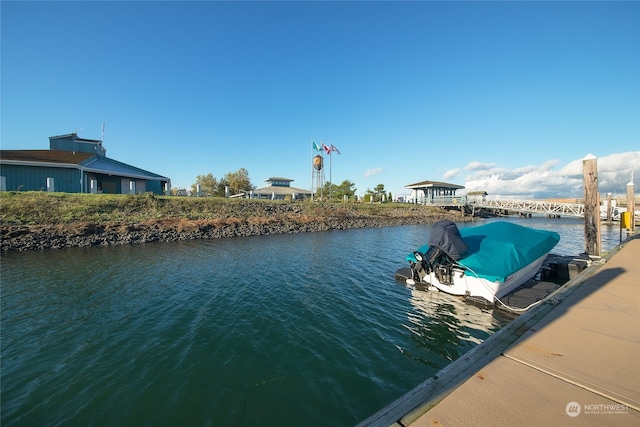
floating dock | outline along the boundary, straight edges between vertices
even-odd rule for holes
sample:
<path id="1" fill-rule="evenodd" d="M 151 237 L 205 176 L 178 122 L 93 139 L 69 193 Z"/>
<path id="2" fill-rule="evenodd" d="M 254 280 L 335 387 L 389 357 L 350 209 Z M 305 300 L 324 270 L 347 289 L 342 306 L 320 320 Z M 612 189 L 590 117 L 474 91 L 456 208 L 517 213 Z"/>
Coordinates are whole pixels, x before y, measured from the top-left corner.
<path id="1" fill-rule="evenodd" d="M 559 289 L 551 302 L 539 305 L 521 315 L 476 347 L 390 405 L 363 421 L 360 426 L 493 426 L 538 425 L 623 426 L 640 425 L 640 235 L 634 235 L 615 249 L 600 263 L 594 263 Z"/>

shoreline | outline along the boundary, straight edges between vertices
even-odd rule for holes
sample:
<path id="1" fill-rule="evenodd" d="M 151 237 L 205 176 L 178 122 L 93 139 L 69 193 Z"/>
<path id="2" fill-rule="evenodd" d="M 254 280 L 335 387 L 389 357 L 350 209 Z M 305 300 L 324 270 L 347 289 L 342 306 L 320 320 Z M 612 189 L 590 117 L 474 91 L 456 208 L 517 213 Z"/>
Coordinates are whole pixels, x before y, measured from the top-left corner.
<path id="1" fill-rule="evenodd" d="M 338 209 L 334 211 L 326 210 L 319 216 L 293 215 L 285 208 L 266 215 L 247 217 L 231 216 L 212 219 L 162 218 L 128 222 L 117 221 L 95 222 L 78 221 L 64 224 L 0 224 L 1 253 L 98 246 L 111 246 L 152 242 L 167 242 L 187 240 L 239 237 L 324 231 L 434 223 L 443 219 L 458 221 L 470 221 L 474 219 L 457 211 L 429 210 L 408 206 L 380 214 L 351 212 L 347 215 Z"/>

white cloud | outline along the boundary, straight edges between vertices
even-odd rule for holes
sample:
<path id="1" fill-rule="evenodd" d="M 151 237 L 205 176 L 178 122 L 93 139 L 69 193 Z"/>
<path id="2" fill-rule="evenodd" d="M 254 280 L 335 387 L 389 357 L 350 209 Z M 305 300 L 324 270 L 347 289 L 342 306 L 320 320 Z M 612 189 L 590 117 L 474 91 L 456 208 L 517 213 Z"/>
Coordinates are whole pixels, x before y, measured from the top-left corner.
<path id="1" fill-rule="evenodd" d="M 504 168 L 495 167 L 495 164 L 484 164 L 477 162 L 470 162 L 465 169 L 473 173 L 465 177 L 465 191 L 486 191 L 490 197 L 497 198 L 503 197 L 508 198 L 538 199 L 551 198 L 578 198 L 583 196 L 583 158 L 572 161 L 556 170 L 558 160 L 550 160 L 540 165 L 530 165 L 512 170 Z M 632 169 L 636 177 L 640 176 L 640 152 L 627 152 L 608 155 L 597 159 L 598 171 L 598 188 L 601 193 L 626 194 L 626 184 L 630 181 Z"/>
<path id="2" fill-rule="evenodd" d="M 475 161 L 474 162 L 470 162 L 466 167 L 465 169 L 470 171 L 477 170 L 479 171 L 484 170 L 490 170 L 494 168 L 495 164 L 496 163 L 483 163 Z"/>
<path id="3" fill-rule="evenodd" d="M 456 169 L 452 169 L 444 173 L 442 177 L 444 181 L 453 179 L 458 176 L 458 175 L 461 171 L 461 169 L 459 168 L 454 168 Z"/>
<path id="4" fill-rule="evenodd" d="M 572 161 L 563 167 L 558 172 L 559 175 L 570 177 L 578 177 L 582 178 L 583 170 L 582 159 L 578 159 Z"/>
<path id="5" fill-rule="evenodd" d="M 376 175 L 380 174 L 383 172 L 383 168 L 379 167 L 375 168 L 372 168 L 367 170 L 364 175 L 366 179 Z"/>

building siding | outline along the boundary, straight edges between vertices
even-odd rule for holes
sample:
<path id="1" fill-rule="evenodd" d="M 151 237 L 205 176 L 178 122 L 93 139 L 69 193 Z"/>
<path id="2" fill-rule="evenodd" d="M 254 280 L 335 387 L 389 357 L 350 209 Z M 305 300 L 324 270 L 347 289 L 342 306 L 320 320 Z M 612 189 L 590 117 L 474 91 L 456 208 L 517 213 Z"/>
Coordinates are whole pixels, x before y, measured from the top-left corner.
<path id="1" fill-rule="evenodd" d="M 134 180 L 136 184 L 136 194 L 151 192 L 158 194 L 164 194 L 163 180 L 147 180 L 124 178 L 88 172 L 83 180 L 81 170 L 76 168 L 49 167 L 3 164 L 0 168 L 0 176 L 5 177 L 5 191 L 47 191 L 47 178 L 54 178 L 54 192 L 83 193 L 90 193 L 90 180 L 95 179 L 98 183 L 99 193 L 112 194 L 129 194 L 129 181 Z"/>
<path id="2" fill-rule="evenodd" d="M 81 171 L 75 168 L 39 167 L 16 165 L 5 165 L 0 166 L 0 176 L 4 176 L 6 180 L 6 191 L 47 191 L 47 178 L 54 178 L 54 188 L 56 192 L 81 192 Z"/>

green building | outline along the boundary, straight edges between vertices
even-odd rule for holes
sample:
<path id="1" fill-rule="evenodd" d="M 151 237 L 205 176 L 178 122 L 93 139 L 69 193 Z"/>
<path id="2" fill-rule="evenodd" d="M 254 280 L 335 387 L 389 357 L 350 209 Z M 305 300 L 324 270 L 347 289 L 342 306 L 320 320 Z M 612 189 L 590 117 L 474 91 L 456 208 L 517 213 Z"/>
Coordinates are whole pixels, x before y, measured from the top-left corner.
<path id="1" fill-rule="evenodd" d="M 159 194 L 169 194 L 171 179 L 106 157 L 106 152 L 101 140 L 82 139 L 75 133 L 50 137 L 50 150 L 0 150 L 0 191 L 48 191 L 80 193 L 138 194 L 148 192 Z"/>

